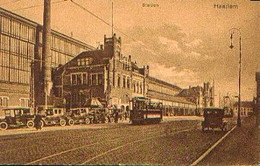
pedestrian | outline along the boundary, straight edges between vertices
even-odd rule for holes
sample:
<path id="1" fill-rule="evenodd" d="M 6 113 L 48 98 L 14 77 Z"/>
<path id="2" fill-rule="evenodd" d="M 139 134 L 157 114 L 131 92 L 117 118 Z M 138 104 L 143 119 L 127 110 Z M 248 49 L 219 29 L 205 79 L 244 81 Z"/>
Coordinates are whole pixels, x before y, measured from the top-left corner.
<path id="1" fill-rule="evenodd" d="M 115 109 L 115 123 L 118 123 L 119 115 L 118 111 L 119 110 Z"/>
<path id="2" fill-rule="evenodd" d="M 42 128 L 42 117 L 39 113 L 35 116 L 34 121 L 35 127 L 37 130 L 41 130 Z"/>
<path id="3" fill-rule="evenodd" d="M 125 120 L 127 120 L 128 116 L 128 115 L 127 111 L 124 112 Z"/>

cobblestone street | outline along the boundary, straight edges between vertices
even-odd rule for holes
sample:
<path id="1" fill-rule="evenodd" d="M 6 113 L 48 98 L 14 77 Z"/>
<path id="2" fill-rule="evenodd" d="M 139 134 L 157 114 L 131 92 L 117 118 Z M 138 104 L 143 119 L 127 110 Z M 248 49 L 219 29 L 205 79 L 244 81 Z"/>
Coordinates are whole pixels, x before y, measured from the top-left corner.
<path id="1" fill-rule="evenodd" d="M 0 158 L 1 164 L 98 164 L 145 164 L 162 164 L 166 165 L 179 164 L 187 164 L 191 163 L 205 150 L 225 133 L 220 131 L 214 132 L 202 133 L 200 127 L 200 121 L 196 120 L 176 121 L 171 121 L 166 118 L 164 123 L 151 125 L 131 125 L 127 123 L 111 124 L 89 125 L 89 127 L 81 126 L 77 126 L 78 130 L 74 128 L 58 130 L 53 130 L 42 132 L 34 132 L 26 134 L 1 135 L 0 139 L 1 153 Z M 199 144 L 201 146 L 195 146 Z"/>

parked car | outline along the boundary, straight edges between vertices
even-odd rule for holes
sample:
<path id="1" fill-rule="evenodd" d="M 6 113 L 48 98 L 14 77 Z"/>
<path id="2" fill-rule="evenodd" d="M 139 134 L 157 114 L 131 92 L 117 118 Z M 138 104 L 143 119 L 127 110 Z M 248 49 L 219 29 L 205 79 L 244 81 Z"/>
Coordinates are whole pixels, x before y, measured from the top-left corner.
<path id="1" fill-rule="evenodd" d="M 0 128 L 1 130 L 5 130 L 10 127 L 16 127 L 25 126 L 30 127 L 28 128 L 34 127 L 34 123 L 33 118 L 34 120 L 34 116 L 32 113 L 30 108 L 17 107 L 13 107 L 11 108 L 1 108 L 0 111 Z"/>
<path id="2" fill-rule="evenodd" d="M 223 119 L 224 115 L 224 109 L 220 108 L 205 108 L 203 109 L 203 113 L 204 121 L 202 123 L 202 131 L 204 131 L 207 127 L 208 131 L 211 127 L 214 131 L 215 128 L 220 128 L 222 131 L 227 130 L 227 121 L 226 123 Z"/>
<path id="3" fill-rule="evenodd" d="M 56 125 L 65 126 L 67 122 L 66 121 L 66 116 L 64 115 L 65 111 L 65 109 L 63 108 L 46 108 L 48 109 L 44 109 L 39 112 L 42 114 L 42 125 Z"/>
<path id="4" fill-rule="evenodd" d="M 71 108 L 73 109 L 69 109 L 66 113 L 66 118 L 67 124 L 73 126 L 71 125 L 78 124 L 90 124 L 91 122 L 89 115 L 89 109 L 87 108 Z"/>

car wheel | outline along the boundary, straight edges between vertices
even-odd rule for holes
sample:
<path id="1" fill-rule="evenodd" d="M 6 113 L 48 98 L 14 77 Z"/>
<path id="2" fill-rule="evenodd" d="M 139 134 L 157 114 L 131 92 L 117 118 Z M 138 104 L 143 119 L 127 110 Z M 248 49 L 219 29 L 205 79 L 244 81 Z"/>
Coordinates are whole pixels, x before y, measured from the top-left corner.
<path id="1" fill-rule="evenodd" d="M 33 128 L 35 124 L 34 123 L 32 120 L 27 121 L 27 124 L 26 124 L 28 128 Z"/>
<path id="2" fill-rule="evenodd" d="M 41 129 L 43 127 L 45 123 L 44 122 L 42 119 L 40 122 Z"/>
<path id="3" fill-rule="evenodd" d="M 60 126 L 65 126 L 66 125 L 66 121 L 64 119 L 60 119 L 60 123 L 59 121 Z"/>
<path id="4" fill-rule="evenodd" d="M 8 128 L 8 124 L 5 122 L 1 122 L 0 125 L 0 129 L 2 130 L 6 130 Z"/>
<path id="5" fill-rule="evenodd" d="M 90 124 L 91 122 L 89 118 L 86 118 L 85 121 L 86 124 Z"/>
<path id="6" fill-rule="evenodd" d="M 108 123 L 109 121 L 108 117 L 105 117 L 105 121 L 103 122 Z"/>
<path id="7" fill-rule="evenodd" d="M 71 118 L 68 122 L 69 126 L 73 126 L 74 124 L 74 120 L 72 119 Z"/>
<path id="8" fill-rule="evenodd" d="M 110 119 L 110 123 L 114 123 L 114 118 L 112 116 Z"/>

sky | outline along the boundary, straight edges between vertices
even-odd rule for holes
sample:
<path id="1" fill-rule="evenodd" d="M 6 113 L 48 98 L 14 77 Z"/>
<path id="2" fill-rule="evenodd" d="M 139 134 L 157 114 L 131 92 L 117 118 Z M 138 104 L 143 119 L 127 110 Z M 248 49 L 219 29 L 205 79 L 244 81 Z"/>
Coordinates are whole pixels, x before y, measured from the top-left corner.
<path id="1" fill-rule="evenodd" d="M 142 0 L 113 0 L 114 7 L 114 32 L 122 38 L 122 52 L 124 56 L 132 55 L 132 58 L 141 66 L 146 65 L 150 65 L 150 75 L 174 84 L 182 88 L 187 88 L 191 86 L 203 85 L 203 82 L 211 82 L 214 80 L 215 85 L 216 99 L 221 95 L 238 95 L 239 32 L 235 31 L 233 38 L 234 49 L 230 49 L 230 28 L 236 28 L 240 29 L 242 40 L 242 71 L 241 94 L 241 100 L 251 100 L 256 93 L 256 86 L 255 75 L 256 71 L 260 71 L 260 34 L 259 30 L 260 16 L 260 2 L 250 2 L 250 0 Z M 52 0 L 51 23 L 52 28 L 60 32 L 76 38 L 88 44 L 97 47 L 98 43 L 102 44 L 104 40 L 104 35 L 111 36 L 112 32 L 111 27 L 70 1 Z M 42 24 L 43 20 L 43 0 L 0 0 L 0 6 L 32 20 Z M 111 25 L 112 21 L 112 0 L 73 0 L 106 22 Z M 235 6 L 231 9 L 215 8 L 216 5 Z M 156 7 L 147 7 L 149 3 Z"/>

